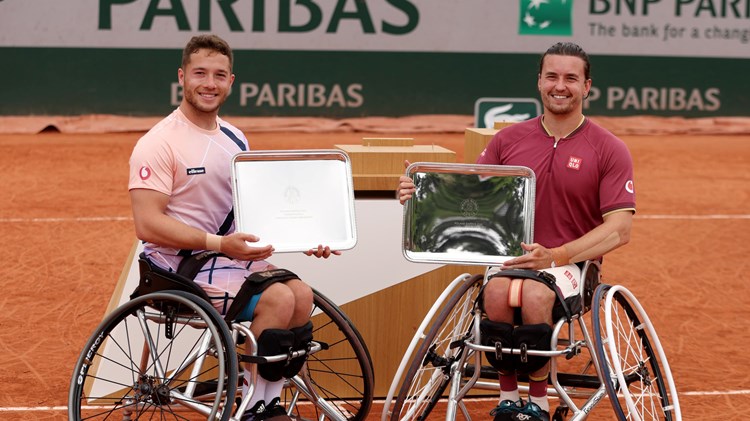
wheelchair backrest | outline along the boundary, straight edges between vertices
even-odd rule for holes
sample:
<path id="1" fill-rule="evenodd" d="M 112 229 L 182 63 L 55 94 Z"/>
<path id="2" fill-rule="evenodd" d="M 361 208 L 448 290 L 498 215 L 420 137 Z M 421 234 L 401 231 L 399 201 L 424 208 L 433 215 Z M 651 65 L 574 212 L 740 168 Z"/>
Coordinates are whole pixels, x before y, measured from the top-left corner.
<path id="1" fill-rule="evenodd" d="M 591 308 L 593 296 L 596 289 L 600 282 L 600 271 L 601 265 L 599 261 L 594 260 L 590 260 L 585 263 L 582 272 L 582 278 L 583 286 L 581 289 L 581 294 L 583 309 L 583 313 L 588 312 Z"/>
<path id="2" fill-rule="evenodd" d="M 187 292 L 198 296 L 209 302 L 211 302 L 206 292 L 192 280 L 173 272 L 161 268 L 153 264 L 141 253 L 138 260 L 139 265 L 140 275 L 139 285 L 130 297 L 131 299 L 154 292 L 169 290 L 175 290 Z"/>

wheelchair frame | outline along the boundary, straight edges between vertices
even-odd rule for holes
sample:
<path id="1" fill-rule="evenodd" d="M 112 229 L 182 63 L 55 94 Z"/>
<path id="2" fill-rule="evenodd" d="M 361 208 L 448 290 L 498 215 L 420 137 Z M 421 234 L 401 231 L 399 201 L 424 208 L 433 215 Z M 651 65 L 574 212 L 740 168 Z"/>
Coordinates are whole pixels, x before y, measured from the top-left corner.
<path id="1" fill-rule="evenodd" d="M 446 421 L 454 421 L 459 409 L 466 420 L 472 419 L 463 400 L 474 389 L 499 391 L 497 370 L 481 361 L 484 352 L 551 357 L 548 395 L 560 397 L 560 404 L 550 416 L 553 421 L 563 421 L 572 410 L 571 420 L 584 420 L 604 397 L 608 396 L 618 420 L 664 419 L 679 421 L 681 417 L 678 396 L 667 360 L 653 326 L 643 308 L 631 292 L 621 286 L 612 286 L 600 283 L 598 262 L 587 261 L 583 269 L 579 311 L 570 318 L 560 317 L 554 325 L 549 352 L 512 348 L 498 348 L 482 345 L 479 325 L 483 316 L 477 301 L 485 276 L 464 274 L 456 278 L 440 295 L 422 322 L 406 351 L 388 392 L 381 417 L 382 421 L 424 420 L 440 400 L 446 402 Z M 590 356 L 577 373 L 560 372 L 557 361 L 559 356 L 571 360 L 580 356 L 585 348 Z M 591 332 L 583 317 L 593 306 Z M 572 398 L 586 398 L 580 408 Z M 576 326 L 584 338 L 576 340 Z M 522 385 L 519 390 L 526 393 L 529 386 Z"/>
<path id="2" fill-rule="evenodd" d="M 307 354 L 308 359 L 302 370 L 285 384 L 281 399 L 289 414 L 302 419 L 362 421 L 366 418 L 372 403 L 374 378 L 371 357 L 362 337 L 348 318 L 333 302 L 314 289 L 314 339 L 306 349 L 272 356 L 258 356 L 256 339 L 249 329 L 250 323 L 227 323 L 209 303 L 205 292 L 191 280 L 156 267 L 140 258 L 141 277 L 138 294 L 106 316 L 87 342 L 76 364 L 70 386 L 68 403 L 69 419 L 74 420 L 175 418 L 180 419 L 237 420 L 248 407 L 254 388 L 258 364 L 286 360 Z M 238 362 L 249 364 L 250 377 L 248 394 L 240 400 L 238 382 L 240 374 Z M 236 348 L 241 341 L 246 342 L 247 355 L 237 356 Z"/>

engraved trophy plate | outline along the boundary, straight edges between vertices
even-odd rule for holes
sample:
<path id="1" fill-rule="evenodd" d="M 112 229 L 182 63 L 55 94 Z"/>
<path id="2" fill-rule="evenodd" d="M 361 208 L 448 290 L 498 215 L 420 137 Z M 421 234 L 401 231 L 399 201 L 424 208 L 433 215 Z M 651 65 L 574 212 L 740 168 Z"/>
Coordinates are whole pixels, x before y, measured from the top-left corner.
<path id="1" fill-rule="evenodd" d="M 238 153 L 232 160 L 232 185 L 237 231 L 256 235 L 261 239 L 258 243 L 248 243 L 253 246 L 273 245 L 275 252 L 299 252 L 315 248 L 319 245 L 328 246 L 333 250 L 345 250 L 353 248 L 357 242 L 354 206 L 351 165 L 348 155 L 341 150 L 293 150 L 289 151 L 255 151 Z"/>
<path id="2" fill-rule="evenodd" d="M 409 260 L 415 262 L 444 263 L 478 265 L 495 265 L 516 256 L 522 255 L 521 242 L 529 244 L 533 242 L 535 175 L 528 167 L 468 164 L 414 163 L 407 168 L 406 175 L 412 178 L 416 186 L 416 191 L 411 199 L 406 202 L 403 231 L 403 254 Z"/>

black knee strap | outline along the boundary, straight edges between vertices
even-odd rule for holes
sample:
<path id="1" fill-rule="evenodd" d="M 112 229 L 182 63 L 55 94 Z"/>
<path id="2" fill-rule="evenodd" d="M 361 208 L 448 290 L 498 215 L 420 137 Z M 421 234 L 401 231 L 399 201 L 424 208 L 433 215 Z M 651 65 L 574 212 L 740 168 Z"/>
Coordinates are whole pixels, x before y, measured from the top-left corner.
<path id="1" fill-rule="evenodd" d="M 256 353 L 260 356 L 272 356 L 282 354 L 288 354 L 292 348 L 294 343 L 294 334 L 290 330 L 282 329 L 266 329 L 261 333 L 257 339 L 258 348 Z M 280 380 L 284 375 L 284 371 L 289 360 L 284 360 L 277 362 L 258 364 L 258 374 L 268 381 L 273 382 Z"/>
<path id="2" fill-rule="evenodd" d="M 514 327 L 510 324 L 483 319 L 480 323 L 480 329 L 482 336 L 482 345 L 496 347 L 496 352 L 484 352 L 488 362 L 498 371 L 507 373 L 512 372 L 531 373 L 543 367 L 550 358 L 548 357 L 526 355 L 525 351 L 531 350 L 542 351 L 550 351 L 552 328 L 546 324 L 523 325 Z M 520 355 L 501 354 L 501 348 L 511 348 L 523 350 Z"/>
<path id="3" fill-rule="evenodd" d="M 482 340 L 482 345 L 487 346 L 492 346 L 496 348 L 496 352 L 484 352 L 489 363 L 497 370 L 503 372 L 514 372 L 517 366 L 520 362 L 519 356 L 516 355 L 502 354 L 501 348 L 513 348 L 513 334 L 514 328 L 511 324 L 499 322 L 494 322 L 484 318 L 480 323 L 480 329 Z"/>
<path id="4" fill-rule="evenodd" d="M 292 279 L 298 279 L 297 275 L 285 269 L 275 269 L 261 272 L 255 272 L 249 275 L 234 298 L 225 316 L 225 321 L 230 322 L 235 321 L 252 297 L 266 289 L 272 284 L 278 282 L 283 282 Z"/>
<path id="5" fill-rule="evenodd" d="M 294 335 L 293 346 L 293 351 L 306 350 L 309 352 L 309 347 L 313 337 L 313 325 L 311 321 L 309 321 L 304 325 L 290 329 Z M 307 359 L 307 353 L 303 356 L 297 357 L 290 360 L 288 365 L 284 368 L 283 375 L 284 377 L 289 378 L 293 377 L 299 373 Z"/>
<path id="6" fill-rule="evenodd" d="M 545 323 L 540 324 L 526 325 L 516 326 L 513 332 L 513 339 L 514 347 L 523 350 L 549 351 L 551 348 L 552 327 Z M 536 356 L 526 355 L 522 353 L 519 357 L 520 362 L 517 368 L 517 371 L 525 374 L 532 373 L 541 368 L 549 361 L 550 357 Z"/>

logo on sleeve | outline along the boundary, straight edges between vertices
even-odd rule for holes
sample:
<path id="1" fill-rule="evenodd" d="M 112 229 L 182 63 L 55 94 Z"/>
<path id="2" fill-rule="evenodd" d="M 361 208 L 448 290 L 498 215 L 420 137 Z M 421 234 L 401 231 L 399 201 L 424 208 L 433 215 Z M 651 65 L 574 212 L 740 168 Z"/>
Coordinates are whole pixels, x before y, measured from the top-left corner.
<path id="1" fill-rule="evenodd" d="M 568 161 L 567 168 L 568 168 L 576 170 L 580 170 L 580 167 L 582 163 L 582 158 L 579 158 L 574 156 L 570 156 Z"/>
<path id="2" fill-rule="evenodd" d="M 194 168 L 188 168 L 187 171 L 187 176 L 204 174 L 206 173 L 206 171 L 205 167 L 198 167 Z"/>
<path id="3" fill-rule="evenodd" d="M 634 184 L 632 180 L 628 180 L 625 185 L 625 188 L 627 192 L 633 194 L 634 192 Z"/>
<path id="4" fill-rule="evenodd" d="M 142 166 L 139 172 L 139 175 L 141 179 L 145 181 L 146 180 L 150 177 L 151 173 L 151 170 L 146 166 Z"/>

